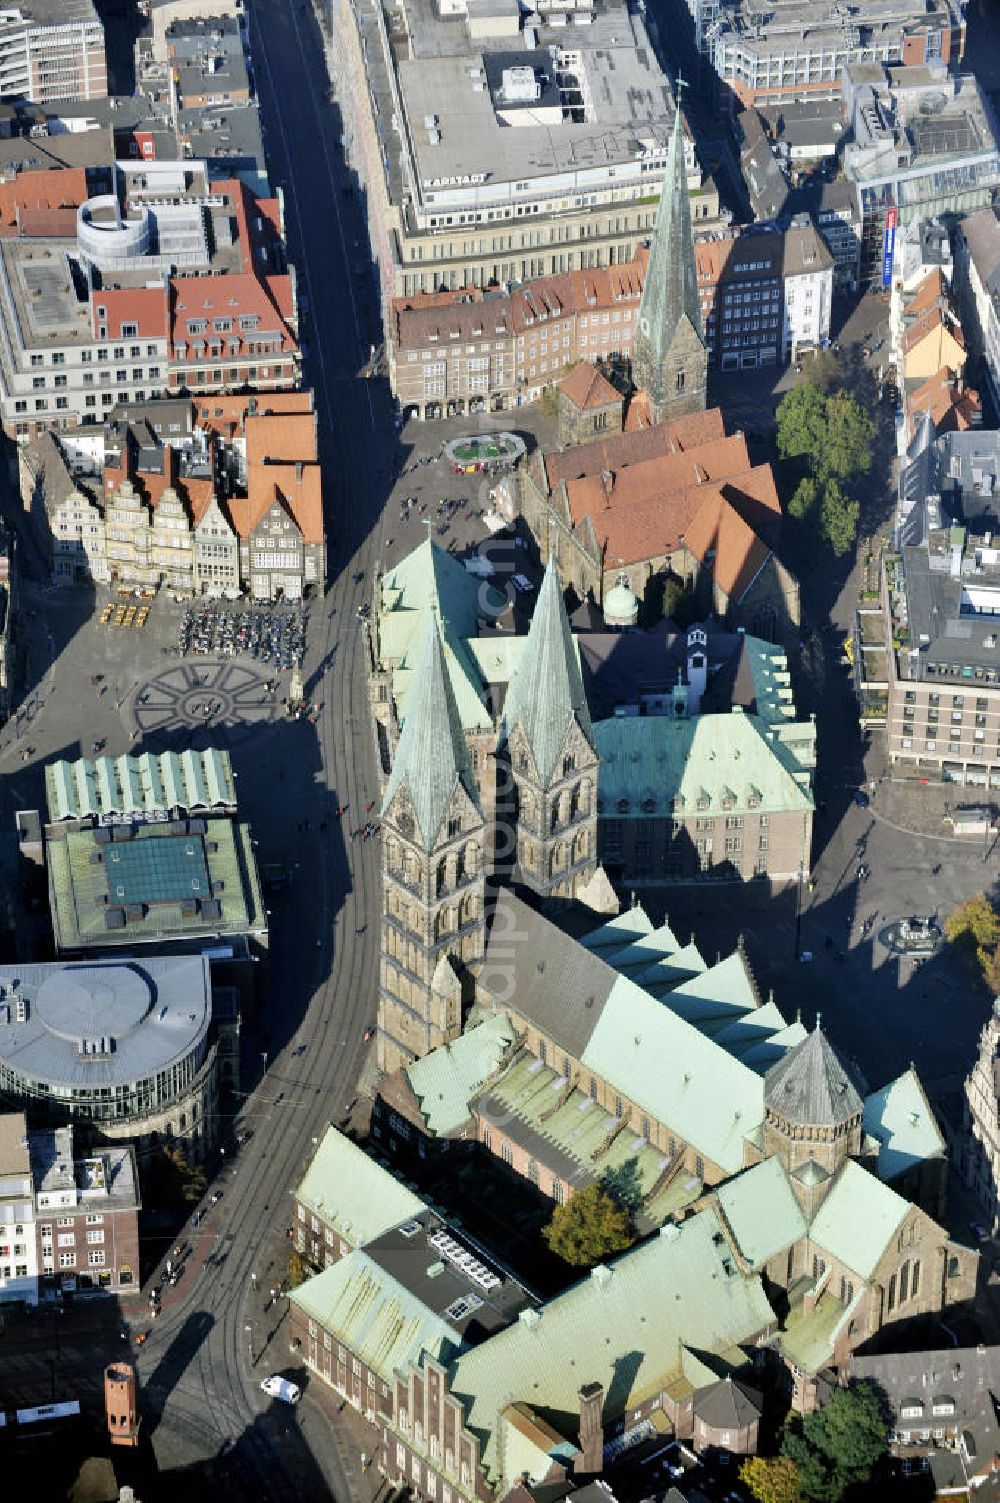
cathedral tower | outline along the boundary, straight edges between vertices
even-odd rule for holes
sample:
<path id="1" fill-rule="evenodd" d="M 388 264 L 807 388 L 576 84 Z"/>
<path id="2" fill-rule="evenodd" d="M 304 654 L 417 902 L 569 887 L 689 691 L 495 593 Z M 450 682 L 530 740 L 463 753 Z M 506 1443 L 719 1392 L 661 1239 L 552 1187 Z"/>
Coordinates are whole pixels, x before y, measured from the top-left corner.
<path id="1" fill-rule="evenodd" d="M 648 394 L 652 422 L 657 423 L 705 409 L 708 355 L 704 337 L 695 264 L 681 122 L 680 88 L 633 344 L 632 357 L 632 385 Z"/>
<path id="2" fill-rule="evenodd" d="M 776 1154 L 782 1159 L 795 1195 L 808 1218 L 813 1215 L 828 1191 L 836 1173 L 847 1159 L 857 1157 L 861 1152 L 863 1103 L 818 1021 L 813 1031 L 766 1072 L 764 1088 L 765 1113 L 764 1134 L 764 1157 Z"/>
<path id="3" fill-rule="evenodd" d="M 378 1066 L 390 1072 L 460 1034 L 468 971 L 482 956 L 484 932 L 484 819 L 470 757 L 448 674 L 437 619 L 430 611 L 406 702 L 401 734 L 383 802 L 383 918 L 378 1016 Z"/>
<path id="4" fill-rule="evenodd" d="M 541 587 L 524 651 L 509 687 L 504 708 L 500 740 L 515 792 L 516 874 L 520 881 L 543 896 L 573 897 L 593 874 L 597 861 L 597 790 L 598 760 L 575 642 L 569 625 L 555 561 L 550 558 Z"/>

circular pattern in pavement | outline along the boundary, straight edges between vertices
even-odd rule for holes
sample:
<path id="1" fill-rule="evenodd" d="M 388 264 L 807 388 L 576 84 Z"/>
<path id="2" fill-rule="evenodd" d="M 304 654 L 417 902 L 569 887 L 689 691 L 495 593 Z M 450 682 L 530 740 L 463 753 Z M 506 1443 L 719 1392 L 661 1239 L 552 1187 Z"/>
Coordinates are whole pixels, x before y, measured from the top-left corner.
<path id="1" fill-rule="evenodd" d="M 254 664 L 207 658 L 183 661 L 140 683 L 128 702 L 132 721 L 140 738 L 204 730 L 211 733 L 211 740 L 231 746 L 274 719 L 281 689 L 269 693 L 267 685 L 279 676 L 277 671 L 270 673 Z"/>

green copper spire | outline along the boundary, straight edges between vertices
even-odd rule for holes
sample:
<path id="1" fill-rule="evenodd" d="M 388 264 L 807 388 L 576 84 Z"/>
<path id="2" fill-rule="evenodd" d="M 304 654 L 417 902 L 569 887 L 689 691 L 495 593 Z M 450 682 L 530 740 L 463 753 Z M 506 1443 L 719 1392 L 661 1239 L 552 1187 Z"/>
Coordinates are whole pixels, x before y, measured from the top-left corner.
<path id="1" fill-rule="evenodd" d="M 478 790 L 464 733 L 447 671 L 439 626 L 435 614 L 429 611 L 418 653 L 417 663 L 407 697 L 404 721 L 382 807 L 384 818 L 399 788 L 405 786 L 410 796 L 423 848 L 432 850 L 459 783 L 464 789 L 481 815 Z"/>
<path id="2" fill-rule="evenodd" d="M 705 346 L 697 281 L 685 164 L 680 102 L 682 80 L 678 80 L 677 105 L 645 278 L 633 348 L 633 381 L 637 388 L 647 391 L 655 409 L 669 403 L 675 391 L 685 389 L 668 380 L 669 366 L 680 335 L 690 344 Z"/>
<path id="3" fill-rule="evenodd" d="M 569 625 L 555 560 L 549 559 L 522 657 L 511 681 L 504 708 L 504 731 L 507 736 L 518 722 L 522 724 L 532 750 L 539 777 L 543 783 L 549 781 L 574 719 L 592 749 L 594 740 L 575 643 Z"/>

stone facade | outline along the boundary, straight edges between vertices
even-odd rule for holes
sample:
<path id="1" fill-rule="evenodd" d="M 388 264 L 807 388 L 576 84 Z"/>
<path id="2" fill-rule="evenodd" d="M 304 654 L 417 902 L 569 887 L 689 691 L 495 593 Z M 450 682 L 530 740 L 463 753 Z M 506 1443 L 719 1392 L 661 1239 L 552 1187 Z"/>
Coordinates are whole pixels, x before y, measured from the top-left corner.
<path id="1" fill-rule="evenodd" d="M 546 777 L 537 766 L 529 739 L 519 724 L 511 733 L 509 748 L 510 765 L 517 794 L 517 862 L 522 881 L 542 896 L 572 896 L 595 869 L 597 848 L 597 782 L 598 760 L 592 744 L 578 726 L 573 728 L 551 774 Z"/>
<path id="2" fill-rule="evenodd" d="M 391 1071 L 460 1034 L 470 970 L 482 956 L 485 923 L 484 822 L 470 760 L 448 680 L 437 623 L 430 618 L 382 811 L 383 916 L 378 1009 L 378 1059 L 380 1070 Z"/>
<path id="3" fill-rule="evenodd" d="M 612 390 L 605 394 L 607 399 L 590 401 L 583 405 L 578 404 L 567 392 L 564 384 L 559 393 L 559 443 L 563 447 L 589 442 L 608 433 L 621 432 L 623 424 L 623 398 Z"/>
<path id="4" fill-rule="evenodd" d="M 640 322 L 633 348 L 633 383 L 639 389 L 648 393 L 653 421 L 660 422 L 687 415 L 704 409 L 707 383 L 708 353 L 701 333 L 685 318 L 679 325 L 662 355 L 656 356 L 644 336 Z"/>
<path id="5" fill-rule="evenodd" d="M 981 1032 L 977 1059 L 966 1081 L 962 1140 L 960 1162 L 963 1178 L 984 1208 L 990 1229 L 995 1232 L 1000 1222 L 1000 1001 L 995 1001 L 992 1011 Z"/>
<path id="6" fill-rule="evenodd" d="M 456 970 L 466 972 L 482 955 L 485 900 L 483 866 L 484 830 L 481 813 L 464 791 L 451 802 L 437 840 L 427 849 L 416 832 L 411 803 L 403 789 L 383 812 L 383 952 L 381 962 L 379 1015 L 380 1069 L 392 1070 L 455 1036 L 461 1031 L 463 995 Z"/>

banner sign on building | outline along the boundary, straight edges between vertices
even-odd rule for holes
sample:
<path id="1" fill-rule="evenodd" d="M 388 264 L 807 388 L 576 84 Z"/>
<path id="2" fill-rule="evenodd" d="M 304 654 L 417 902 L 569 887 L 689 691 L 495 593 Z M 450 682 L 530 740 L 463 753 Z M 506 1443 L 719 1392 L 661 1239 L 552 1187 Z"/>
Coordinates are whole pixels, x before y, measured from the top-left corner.
<path id="1" fill-rule="evenodd" d="M 895 238 L 898 219 L 898 212 L 896 208 L 889 208 L 886 213 L 882 265 L 882 287 L 887 288 L 891 287 Z"/>

